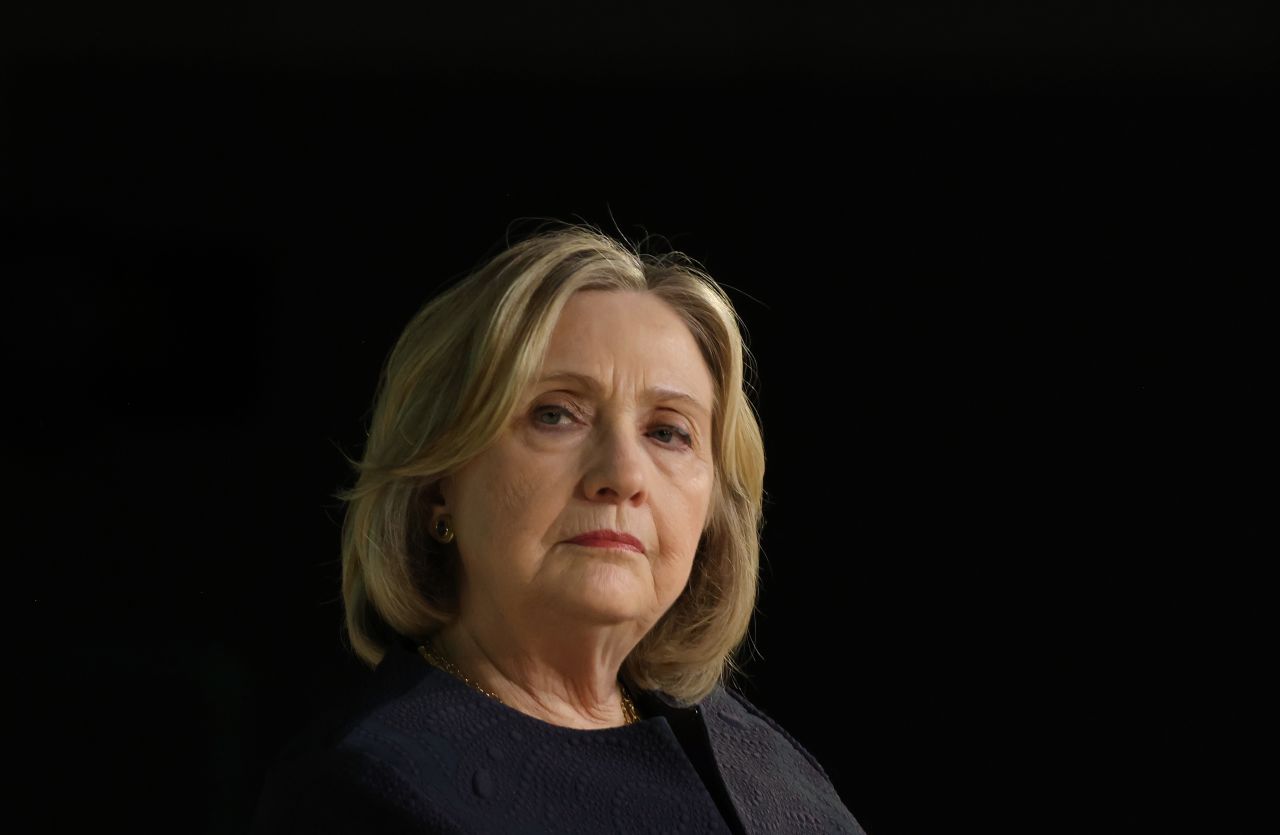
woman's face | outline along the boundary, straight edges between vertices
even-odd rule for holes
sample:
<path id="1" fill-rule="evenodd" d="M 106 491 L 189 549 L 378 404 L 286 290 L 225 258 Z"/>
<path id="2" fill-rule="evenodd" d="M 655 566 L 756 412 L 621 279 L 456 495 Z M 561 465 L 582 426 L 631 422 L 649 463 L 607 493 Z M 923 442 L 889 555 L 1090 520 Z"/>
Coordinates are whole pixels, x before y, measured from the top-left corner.
<path id="1" fill-rule="evenodd" d="M 520 409 L 495 444 L 441 484 L 464 569 L 463 618 L 471 606 L 519 626 L 555 621 L 588 625 L 634 624 L 642 636 L 670 607 L 686 585 L 708 511 L 714 478 L 711 424 L 714 382 L 691 333 L 673 308 L 648 292 L 590 290 L 573 294 L 561 313 L 536 383 L 524 395 Z M 645 553 L 579 545 L 567 540 L 600 528 L 629 533 L 641 542 Z"/>

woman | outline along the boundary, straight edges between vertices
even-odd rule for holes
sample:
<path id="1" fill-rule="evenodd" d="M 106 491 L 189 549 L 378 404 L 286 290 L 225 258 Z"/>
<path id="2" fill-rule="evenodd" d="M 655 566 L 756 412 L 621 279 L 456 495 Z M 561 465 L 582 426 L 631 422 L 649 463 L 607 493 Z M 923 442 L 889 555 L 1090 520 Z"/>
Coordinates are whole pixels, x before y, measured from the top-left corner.
<path id="1" fill-rule="evenodd" d="M 758 423 L 745 391 L 743 343 L 735 310 L 719 286 L 681 254 L 643 255 L 588 227 L 559 225 L 511 246 L 423 308 L 401 334 L 382 376 L 356 486 L 340 496 L 349 503 L 343 535 L 343 590 L 349 646 L 373 671 L 356 704 L 285 753 L 269 775 L 255 821 L 257 833 L 862 832 L 818 763 L 797 741 L 730 686 L 756 600 L 764 454 Z"/>

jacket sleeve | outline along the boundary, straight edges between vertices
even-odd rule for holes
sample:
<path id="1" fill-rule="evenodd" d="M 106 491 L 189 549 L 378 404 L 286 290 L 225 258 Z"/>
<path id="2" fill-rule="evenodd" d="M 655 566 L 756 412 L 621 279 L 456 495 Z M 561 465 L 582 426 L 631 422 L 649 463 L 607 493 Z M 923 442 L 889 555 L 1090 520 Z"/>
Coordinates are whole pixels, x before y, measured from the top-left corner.
<path id="1" fill-rule="evenodd" d="M 268 772 L 252 824 L 251 835 L 451 835 L 462 831 L 431 805 L 390 766 L 362 752 L 342 748 L 302 758 L 278 763 Z"/>

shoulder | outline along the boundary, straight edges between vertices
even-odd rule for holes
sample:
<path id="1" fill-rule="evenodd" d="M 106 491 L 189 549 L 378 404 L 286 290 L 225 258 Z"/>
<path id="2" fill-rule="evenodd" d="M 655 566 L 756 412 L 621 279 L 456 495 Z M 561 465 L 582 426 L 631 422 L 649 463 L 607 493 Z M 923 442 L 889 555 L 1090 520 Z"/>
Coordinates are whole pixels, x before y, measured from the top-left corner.
<path id="1" fill-rule="evenodd" d="M 816 831 L 866 835 L 818 760 L 785 728 L 741 693 L 725 687 L 717 689 L 708 711 L 714 714 L 707 727 L 726 782 L 737 796 L 755 799 L 749 802 L 754 823 L 763 831 Z"/>
<path id="2" fill-rule="evenodd" d="M 363 687 L 331 704 L 285 746 L 266 772 L 254 821 L 253 835 L 292 832 L 329 833 L 346 832 L 397 833 L 429 831 L 458 831 L 432 796 L 433 789 L 447 778 L 448 753 L 438 750 L 441 740 L 429 733 L 415 733 L 404 724 L 419 712 L 413 703 L 431 699 L 433 688 L 421 670 L 394 657 L 377 668 Z"/>
<path id="3" fill-rule="evenodd" d="M 757 723 L 768 729 L 779 741 L 783 742 L 812 767 L 815 772 L 827 783 L 831 783 L 829 776 L 815 757 L 789 732 L 762 709 L 753 703 L 744 695 L 728 687 L 719 688 L 730 698 L 720 700 L 726 717 L 747 715 L 753 717 Z"/>
<path id="4" fill-rule="evenodd" d="M 253 820 L 252 835 L 281 835 L 285 833 L 308 833 L 312 835 L 337 835 L 356 831 L 381 835 L 405 835 L 409 833 L 458 831 L 456 825 L 444 817 L 402 774 L 385 762 L 365 752 L 342 746 L 278 762 L 268 772 Z"/>

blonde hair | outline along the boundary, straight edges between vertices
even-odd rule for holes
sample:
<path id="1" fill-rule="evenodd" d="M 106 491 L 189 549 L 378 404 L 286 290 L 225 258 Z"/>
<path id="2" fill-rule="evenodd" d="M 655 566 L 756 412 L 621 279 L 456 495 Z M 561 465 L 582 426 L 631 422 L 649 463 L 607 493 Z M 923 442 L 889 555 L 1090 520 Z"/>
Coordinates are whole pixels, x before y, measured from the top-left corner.
<path id="1" fill-rule="evenodd" d="M 541 364 L 562 307 L 573 293 L 590 289 L 648 291 L 669 304 L 681 315 L 695 338 L 715 384 L 712 438 L 715 478 L 707 519 L 685 590 L 627 657 L 622 672 L 638 687 L 661 690 L 687 704 L 697 702 L 742 671 L 735 655 L 744 643 L 757 600 L 764 464 L 763 441 L 757 417 L 747 392 L 756 371 L 735 310 L 724 290 L 689 257 L 677 251 L 654 255 L 621 243 L 588 225 L 556 223 L 503 250 L 421 308 L 398 337 L 380 376 L 362 461 L 347 460 L 357 472 L 356 484 L 334 496 L 346 503 L 341 549 L 345 636 L 351 650 L 370 667 L 378 665 L 391 642 L 401 639 L 421 641 L 458 617 L 458 559 L 455 545 L 444 545 L 430 536 L 427 494 L 439 480 L 488 447 L 508 425 Z"/>

